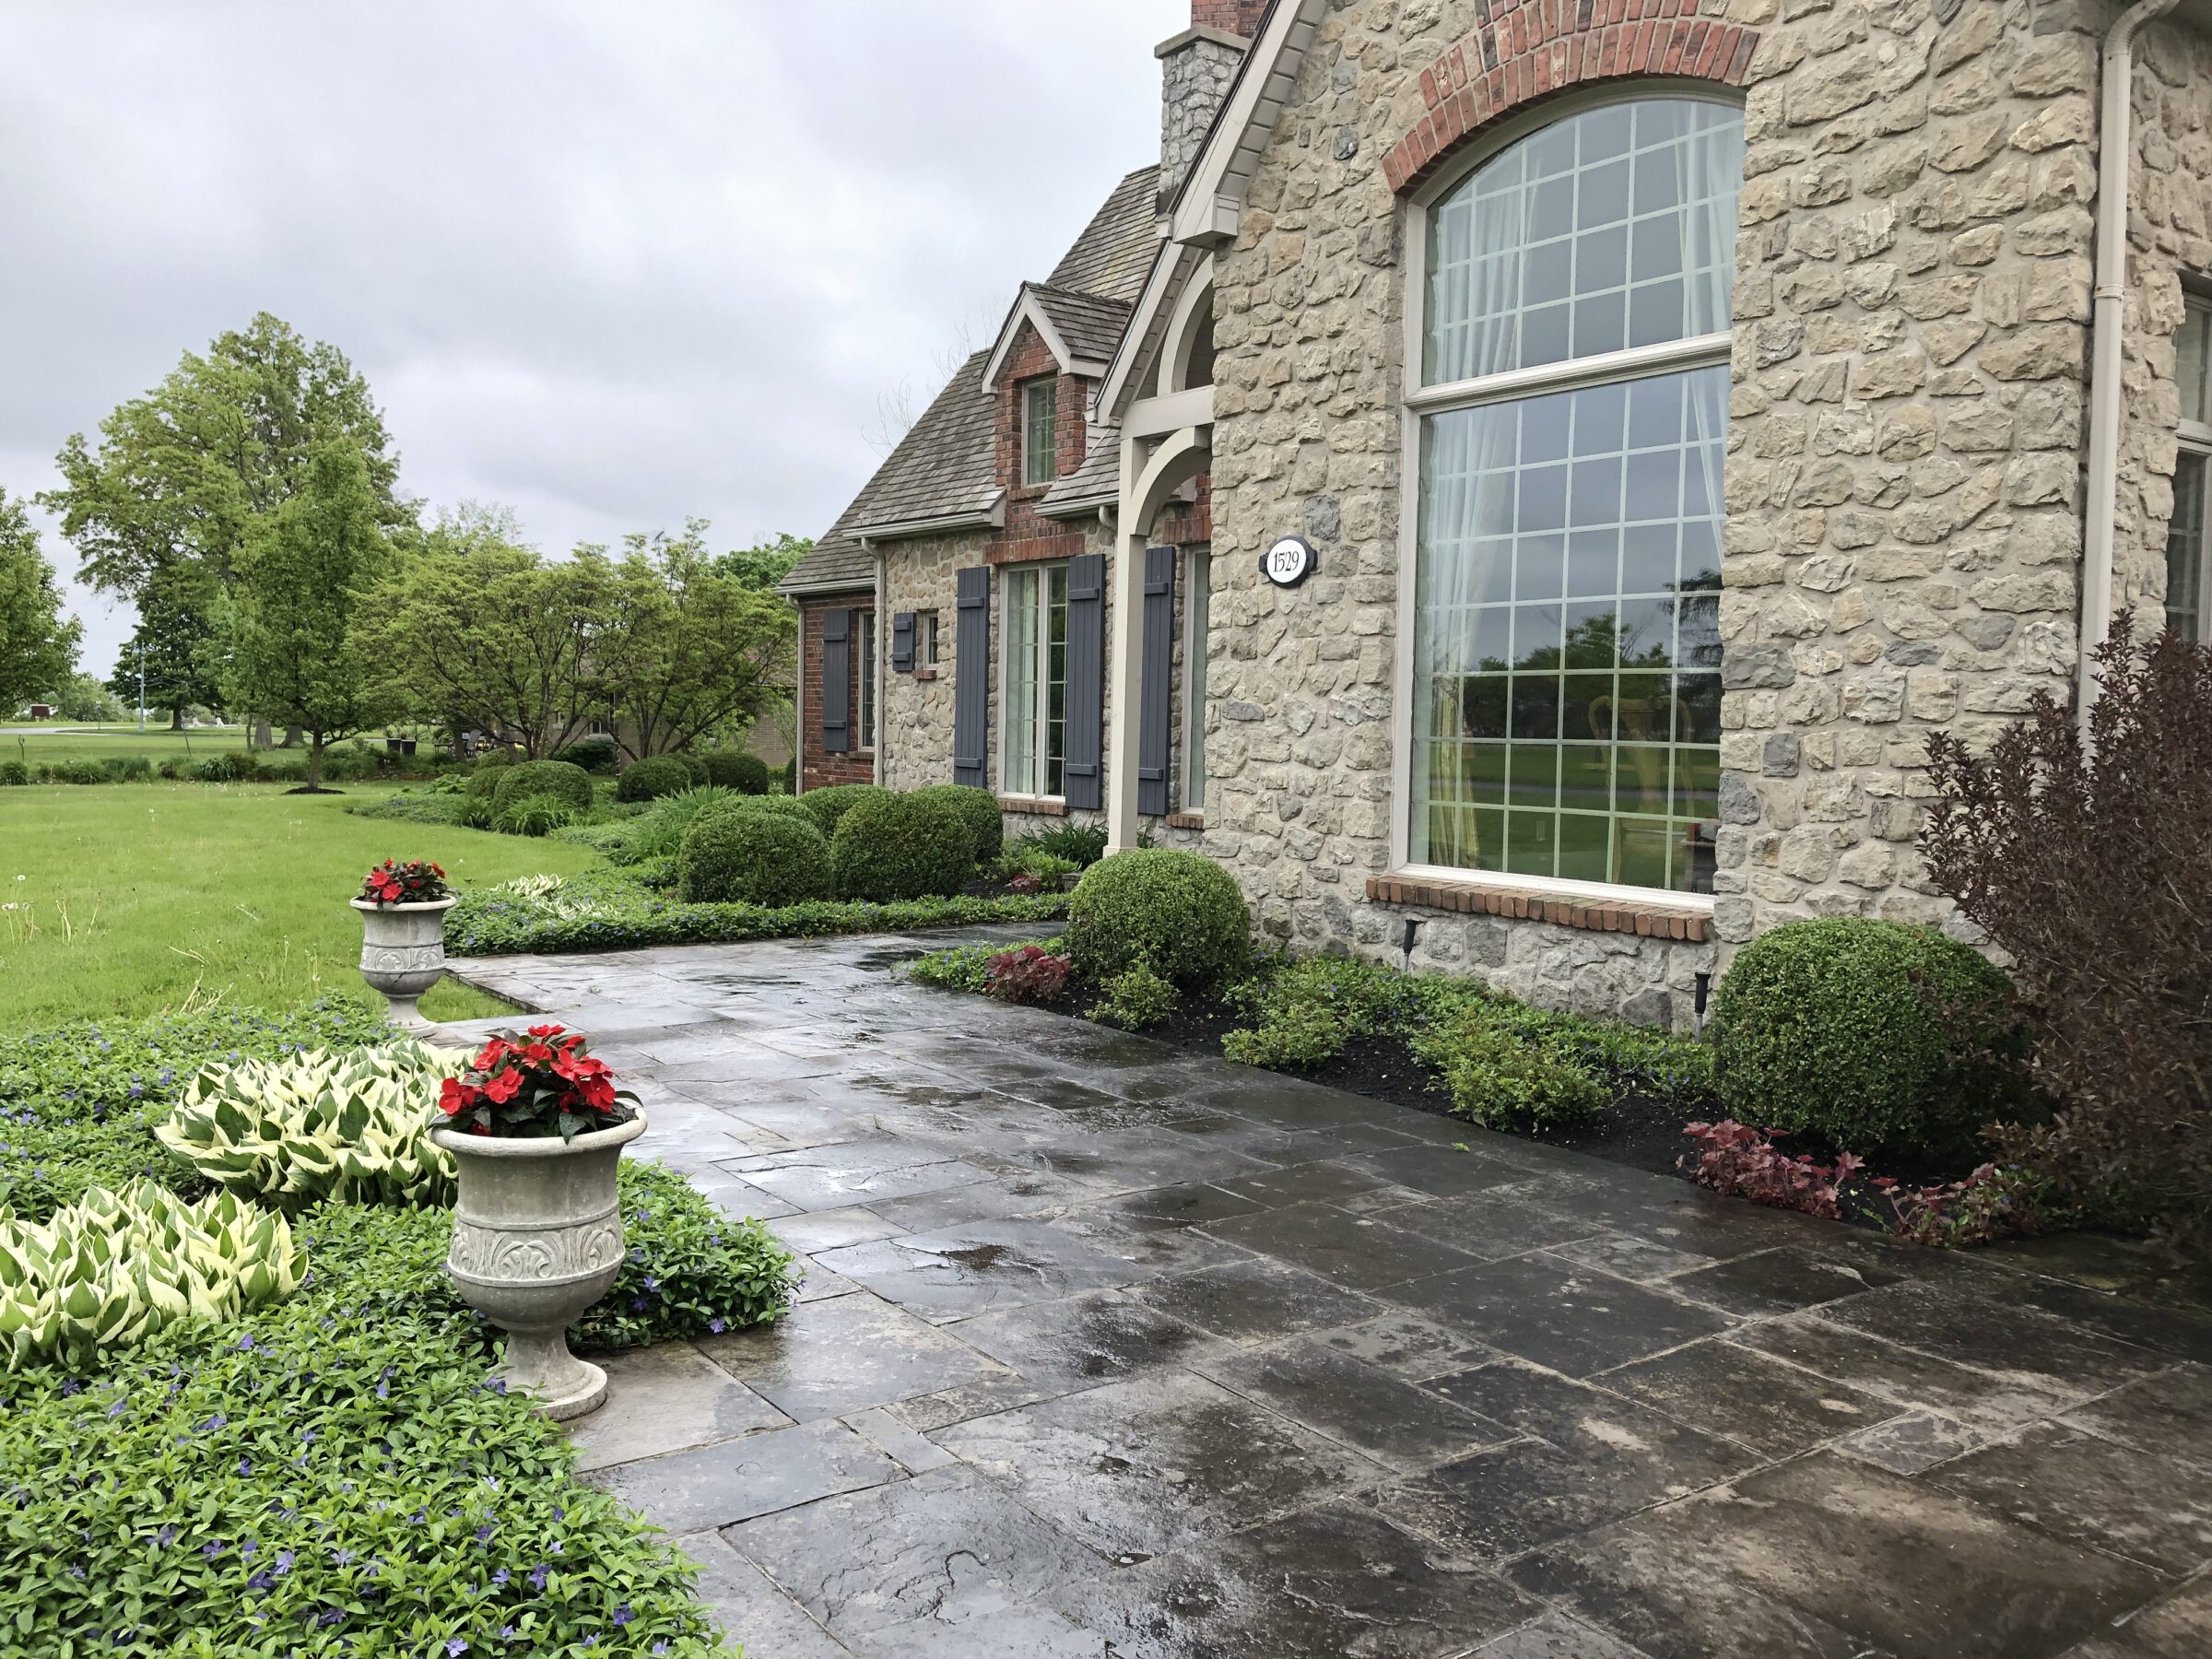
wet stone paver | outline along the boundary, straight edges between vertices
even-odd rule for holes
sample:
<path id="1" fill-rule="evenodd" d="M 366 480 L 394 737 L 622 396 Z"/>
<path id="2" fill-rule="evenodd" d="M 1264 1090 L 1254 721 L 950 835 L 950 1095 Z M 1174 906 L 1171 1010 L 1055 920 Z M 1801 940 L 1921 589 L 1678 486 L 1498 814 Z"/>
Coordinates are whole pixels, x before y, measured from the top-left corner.
<path id="1" fill-rule="evenodd" d="M 572 1430 L 585 1473 L 680 1537 L 726 1628 L 758 1659 L 2204 1659 L 2212 1638 L 2212 1318 L 2131 1294 L 2135 1257 L 2062 1240 L 1968 1257 L 1904 1250 L 1864 1232 L 1718 1200 L 1685 1185 L 1060 1018 L 903 984 L 892 970 L 938 937 L 782 943 L 467 963 L 471 980 L 589 1032 L 653 1115 L 639 1152 L 682 1169 L 726 1213 L 759 1217 L 806 1260 L 800 1303 L 781 1325 L 613 1358 L 609 1405 Z"/>

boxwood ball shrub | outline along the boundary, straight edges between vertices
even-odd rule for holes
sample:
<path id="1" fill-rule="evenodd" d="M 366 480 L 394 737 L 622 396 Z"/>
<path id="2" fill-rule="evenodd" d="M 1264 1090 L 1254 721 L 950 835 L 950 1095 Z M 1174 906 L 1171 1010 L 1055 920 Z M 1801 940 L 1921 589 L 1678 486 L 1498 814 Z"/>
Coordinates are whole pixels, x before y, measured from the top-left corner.
<path id="1" fill-rule="evenodd" d="M 627 803 L 650 801 L 694 786 L 689 770 L 679 757 L 662 755 L 648 757 L 635 762 L 622 771 L 617 782 L 615 796 L 618 802 Z"/>
<path id="2" fill-rule="evenodd" d="M 741 902 L 774 908 L 828 898 L 832 890 L 831 850 L 818 830 L 782 815 L 718 805 L 699 814 L 685 831 L 677 857 L 677 895 L 686 902 Z"/>
<path id="3" fill-rule="evenodd" d="M 1787 923 L 1753 940 L 1737 954 L 1718 991 L 1713 1010 L 1721 1103 L 1730 1117 L 1754 1125 L 1817 1137 L 1830 1148 L 1862 1154 L 1960 1154 L 1970 1148 L 1980 1127 L 2020 1106 L 2019 1091 L 2005 1068 L 1976 1058 L 1976 1049 L 2014 1050 L 2020 1040 L 2006 1021 L 2007 977 L 1980 953 L 1932 928 L 1863 918 L 1832 918 Z"/>
<path id="4" fill-rule="evenodd" d="M 502 774 L 516 764 L 511 757 L 503 754 L 486 755 L 477 762 L 465 783 L 465 792 L 468 796 L 488 801 L 492 799 Z"/>
<path id="5" fill-rule="evenodd" d="M 771 814 L 789 818 L 814 828 L 819 832 L 818 817 L 797 797 L 787 795 L 764 795 L 760 796 L 742 796 L 732 804 L 733 808 Z"/>
<path id="6" fill-rule="evenodd" d="M 698 757 L 706 772 L 708 782 L 717 787 L 732 789 L 747 795 L 763 796 L 768 793 L 770 775 L 766 763 L 752 754 L 737 751 L 717 750 Z"/>
<path id="7" fill-rule="evenodd" d="M 613 773 L 618 766 L 618 752 L 612 737 L 593 735 L 558 748 L 550 758 L 580 766 L 593 773 Z"/>
<path id="8" fill-rule="evenodd" d="M 838 895 L 877 903 L 957 894 L 973 871 L 973 829 L 958 806 L 922 793 L 900 795 L 879 790 L 853 804 L 841 814 L 830 842 L 831 868 Z"/>
<path id="9" fill-rule="evenodd" d="M 974 859 L 980 865 L 987 865 L 998 859 L 1004 845 L 1004 819 L 995 796 L 987 789 L 942 783 L 912 792 L 917 796 L 941 800 L 956 808 L 970 826 L 974 841 Z"/>
<path id="10" fill-rule="evenodd" d="M 578 813 L 588 812 L 593 803 L 593 787 L 590 776 L 582 767 L 560 760 L 528 761 L 504 770 L 499 777 L 492 794 L 494 810 L 503 814 L 517 802 L 538 796 L 549 796 L 567 805 Z"/>
<path id="11" fill-rule="evenodd" d="M 1250 952 L 1250 921 L 1243 895 L 1225 869 L 1197 853 L 1173 849 L 1131 849 L 1100 860 L 1085 873 L 1070 900 L 1067 944 L 1078 974 L 1100 984 L 1141 962 L 1184 991 L 1212 989 L 1246 966 Z"/>
<path id="12" fill-rule="evenodd" d="M 888 795 L 893 792 L 875 784 L 847 784 L 811 790 L 798 797 L 814 816 L 818 829 L 825 837 L 832 839 L 843 816 L 863 801 Z"/>

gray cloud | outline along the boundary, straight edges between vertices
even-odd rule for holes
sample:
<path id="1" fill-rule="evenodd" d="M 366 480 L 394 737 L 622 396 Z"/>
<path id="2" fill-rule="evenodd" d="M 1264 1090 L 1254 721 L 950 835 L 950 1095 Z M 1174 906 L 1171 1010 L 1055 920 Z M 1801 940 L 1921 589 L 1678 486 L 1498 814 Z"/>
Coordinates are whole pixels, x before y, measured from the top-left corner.
<path id="1" fill-rule="evenodd" d="M 369 377 L 403 454 L 403 488 L 434 503 L 474 498 L 515 505 L 533 540 L 552 548 L 707 515 L 719 543 L 823 528 L 873 466 L 879 400 L 905 384 L 920 407 L 960 339 L 988 340 L 1021 277 L 1042 276 L 1116 179 L 1157 156 L 1157 69 L 1149 47 L 1189 20 L 1184 0 L 862 0 L 631 5 L 131 6 L 90 0 L 0 13 L 0 216 L 9 248 L 0 276 L 0 484 L 18 493 L 48 487 L 60 441 L 165 375 L 181 355 L 265 308 L 346 350 Z M 91 666 L 104 672 L 131 618 L 78 590 Z M 75 554 L 49 533 L 48 555 L 69 572 Z"/>

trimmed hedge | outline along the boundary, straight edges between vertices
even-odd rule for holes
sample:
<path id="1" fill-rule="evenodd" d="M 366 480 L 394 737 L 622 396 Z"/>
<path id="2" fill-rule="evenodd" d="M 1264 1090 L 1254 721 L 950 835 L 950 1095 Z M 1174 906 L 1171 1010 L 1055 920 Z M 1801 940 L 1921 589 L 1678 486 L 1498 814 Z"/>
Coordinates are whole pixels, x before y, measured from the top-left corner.
<path id="1" fill-rule="evenodd" d="M 799 798 L 788 795 L 744 796 L 732 804 L 732 809 L 772 815 L 805 824 L 819 832 L 817 817 Z"/>
<path id="2" fill-rule="evenodd" d="M 543 760 L 527 762 L 502 770 L 492 794 L 494 811 L 504 816 L 518 802 L 536 796 L 548 796 L 564 803 L 579 813 L 589 811 L 594 801 L 591 776 L 580 767 L 568 762 Z"/>
<path id="3" fill-rule="evenodd" d="M 1004 846 L 1004 818 L 995 795 L 988 790 L 971 786 L 944 784 L 928 786 L 912 792 L 915 797 L 940 800 L 954 807 L 970 826 L 974 843 L 974 861 L 980 865 L 989 865 L 999 857 Z"/>
<path id="4" fill-rule="evenodd" d="M 829 898 L 832 890 L 832 852 L 817 830 L 783 816 L 717 805 L 699 813 L 683 834 L 677 858 L 677 884 L 679 899 L 689 903 L 736 902 L 778 907 Z"/>
<path id="5" fill-rule="evenodd" d="M 1197 853 L 1173 849 L 1132 849 L 1103 859 L 1086 871 L 1070 900 L 1067 941 L 1078 974 L 1101 984 L 1141 962 L 1185 991 L 1215 988 L 1248 965 L 1251 954 L 1249 914 L 1241 890 L 1224 868 Z"/>
<path id="6" fill-rule="evenodd" d="M 2006 1070 L 1974 1057 L 1975 1046 L 2015 1050 L 2022 1039 L 2006 1019 L 2007 975 L 1976 950 L 1931 928 L 1863 918 L 1829 918 L 1787 923 L 1754 939 L 1736 955 L 1719 988 L 1713 1008 L 1715 1053 L 1722 1103 L 1731 1117 L 1753 1125 L 1818 1137 L 1830 1148 L 1862 1154 L 1956 1154 L 1970 1149 L 1980 1126 L 2019 1111 L 2019 1088 Z"/>
<path id="7" fill-rule="evenodd" d="M 922 792 L 902 795 L 881 792 L 855 802 L 842 814 L 830 846 L 836 891 L 841 898 L 889 902 L 957 893 L 974 868 L 972 827 L 959 806 Z"/>
<path id="8" fill-rule="evenodd" d="M 502 774 L 513 768 L 515 763 L 510 755 L 488 755 L 477 762 L 465 785 L 465 794 L 488 802 L 493 799 Z"/>
<path id="9" fill-rule="evenodd" d="M 766 763 L 752 754 L 739 751 L 715 750 L 698 757 L 706 771 L 708 782 L 716 786 L 733 789 L 749 796 L 766 796 L 771 778 Z"/>
<path id="10" fill-rule="evenodd" d="M 825 837 L 833 840 L 839 824 L 845 814 L 865 800 L 889 796 L 893 792 L 876 784 L 848 784 L 811 790 L 797 797 L 815 816 L 818 827 Z"/>
<path id="11" fill-rule="evenodd" d="M 550 759 L 580 766 L 592 773 L 611 774 L 618 770 L 619 762 L 618 749 L 612 736 L 598 735 L 585 737 L 558 748 Z"/>
<path id="12" fill-rule="evenodd" d="M 622 771 L 616 784 L 615 797 L 618 802 L 627 803 L 650 801 L 694 786 L 690 771 L 680 757 L 670 755 L 659 755 L 639 759 Z"/>

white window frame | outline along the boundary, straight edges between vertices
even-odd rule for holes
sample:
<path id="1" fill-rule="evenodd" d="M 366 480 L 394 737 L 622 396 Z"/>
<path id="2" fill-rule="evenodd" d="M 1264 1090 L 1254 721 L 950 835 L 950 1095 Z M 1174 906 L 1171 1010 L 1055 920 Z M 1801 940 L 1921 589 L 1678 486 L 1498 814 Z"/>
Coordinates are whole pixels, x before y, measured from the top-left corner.
<path id="1" fill-rule="evenodd" d="M 2199 506 L 2200 542 L 2198 561 L 2196 637 L 2199 641 L 2212 641 L 2212 425 L 2194 419 L 2184 411 L 2180 418 L 2177 431 L 2177 449 L 2205 458 Z M 2212 335 L 2212 298 L 2192 289 L 2183 291 L 2186 311 L 2203 318 L 2207 335 Z M 2212 375 L 2207 376 L 2207 395 L 2212 397 Z M 2177 469 L 2176 516 L 2180 509 Z"/>
<path id="2" fill-rule="evenodd" d="M 1205 676 L 1210 632 L 1210 548 L 1194 547 L 1186 552 L 1183 587 L 1182 752 L 1178 800 L 1179 810 L 1189 813 L 1205 812 L 1206 775 L 1204 760 L 1206 716 L 1205 688 L 1201 684 L 1199 696 L 1192 696 L 1193 687 Z M 1202 580 L 1206 584 L 1208 604 L 1203 611 L 1194 602 Z"/>
<path id="3" fill-rule="evenodd" d="M 1065 760 L 1061 793 L 1050 794 L 1040 789 L 1011 787 L 1009 753 L 1013 726 L 1007 715 L 1007 693 L 1014 682 L 1012 668 L 1015 630 L 1012 626 L 1014 605 L 1006 578 L 1013 573 L 1034 573 L 1035 660 L 1034 664 L 1033 757 L 1037 782 L 1041 783 L 1047 771 L 1046 754 L 1050 722 L 1050 577 L 1059 576 L 1062 609 L 1065 609 L 1068 561 L 1026 561 L 1000 568 L 1003 602 L 999 605 L 998 680 L 994 700 L 998 729 L 996 764 L 1001 794 L 1022 800 L 1045 802 L 1065 801 Z"/>
<path id="4" fill-rule="evenodd" d="M 853 612 L 852 650 L 856 674 L 858 697 L 855 751 L 870 753 L 874 752 L 877 714 L 876 611 L 869 607 L 859 607 Z"/>
<path id="5" fill-rule="evenodd" d="M 1430 229 L 1433 208 L 1485 163 L 1530 135 L 1594 108 L 1658 98 L 1688 99 L 1742 109 L 1742 100 L 1702 84 L 1651 76 L 1583 94 L 1559 97 L 1514 117 L 1423 187 L 1406 205 L 1401 404 L 1403 407 L 1396 641 L 1394 680 L 1391 867 L 1397 874 L 1426 880 L 1711 912 L 1715 896 L 1679 890 L 1414 863 L 1410 858 L 1415 737 L 1415 642 L 1417 636 L 1423 419 L 1432 414 L 1728 363 L 1733 332 L 1723 332 L 1436 385 L 1423 385 Z"/>
<path id="6" fill-rule="evenodd" d="M 1048 486 L 1059 477 L 1057 431 L 1058 422 L 1057 377 L 1048 375 L 1023 382 L 1020 389 L 1021 452 L 1019 459 L 1021 485 L 1025 488 Z M 1049 394 L 1053 401 L 1051 440 L 1044 449 L 1044 465 L 1041 476 L 1037 463 L 1033 406 L 1040 394 Z"/>
<path id="7" fill-rule="evenodd" d="M 917 613 L 915 623 L 914 661 L 917 666 L 936 667 L 939 664 L 938 611 L 932 609 Z"/>

